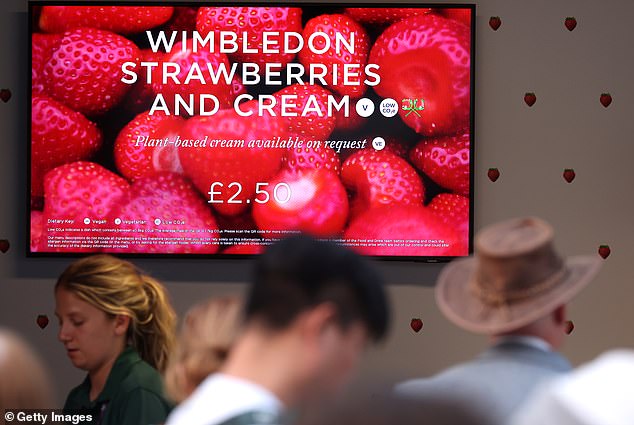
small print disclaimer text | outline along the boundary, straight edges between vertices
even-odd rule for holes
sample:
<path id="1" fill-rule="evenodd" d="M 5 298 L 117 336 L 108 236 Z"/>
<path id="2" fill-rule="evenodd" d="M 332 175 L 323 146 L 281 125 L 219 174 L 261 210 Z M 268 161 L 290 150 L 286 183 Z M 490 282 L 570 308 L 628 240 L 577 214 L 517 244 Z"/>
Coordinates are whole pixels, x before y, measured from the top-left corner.
<path id="1" fill-rule="evenodd" d="M 4 418 L 7 425 L 10 423 L 13 424 L 65 424 L 63 425 L 72 424 L 76 425 L 84 423 L 89 423 L 93 421 L 93 415 L 87 414 L 77 414 L 70 412 L 63 412 L 60 410 L 45 409 L 31 410 L 6 409 L 4 413 Z"/>

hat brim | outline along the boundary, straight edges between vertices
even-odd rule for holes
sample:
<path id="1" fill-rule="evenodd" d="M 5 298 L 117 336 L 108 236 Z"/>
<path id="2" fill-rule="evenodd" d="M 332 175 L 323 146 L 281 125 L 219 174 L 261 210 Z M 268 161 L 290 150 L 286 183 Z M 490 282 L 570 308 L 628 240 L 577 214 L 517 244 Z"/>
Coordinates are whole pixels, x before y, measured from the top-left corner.
<path id="1" fill-rule="evenodd" d="M 534 321 L 546 315 L 560 305 L 567 303 L 579 292 L 590 283 L 601 267 L 602 261 L 596 256 L 574 256 L 565 260 L 568 272 L 565 278 L 551 289 L 522 301 L 512 303 L 499 307 L 488 305 L 478 298 L 469 286 L 477 266 L 477 259 L 472 257 L 452 262 L 441 272 L 435 291 L 437 304 L 445 316 L 455 324 L 471 332 L 486 334 L 497 334 L 517 329 Z"/>

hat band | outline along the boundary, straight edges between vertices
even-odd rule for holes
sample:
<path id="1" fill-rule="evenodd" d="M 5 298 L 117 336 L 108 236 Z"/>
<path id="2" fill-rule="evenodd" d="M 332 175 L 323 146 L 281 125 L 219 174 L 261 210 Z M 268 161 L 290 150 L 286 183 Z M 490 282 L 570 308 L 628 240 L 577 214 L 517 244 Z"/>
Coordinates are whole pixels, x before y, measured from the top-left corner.
<path id="1" fill-rule="evenodd" d="M 485 304 L 492 306 L 508 305 L 517 302 L 539 295 L 549 290 L 565 279 L 570 271 L 563 265 L 560 269 L 544 281 L 526 288 L 512 291 L 494 291 L 484 288 L 477 280 L 472 279 L 469 286 L 471 291 Z"/>

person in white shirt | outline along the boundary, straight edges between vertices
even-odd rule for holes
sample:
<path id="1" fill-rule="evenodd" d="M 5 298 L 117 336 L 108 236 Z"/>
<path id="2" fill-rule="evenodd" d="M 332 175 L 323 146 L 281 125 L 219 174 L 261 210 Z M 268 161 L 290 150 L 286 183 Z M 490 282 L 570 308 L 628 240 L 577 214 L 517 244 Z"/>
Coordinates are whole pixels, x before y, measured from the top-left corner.
<path id="1" fill-rule="evenodd" d="M 551 226 L 539 218 L 530 217 L 507 220 L 487 227 L 477 235 L 475 257 L 451 262 L 441 273 L 436 288 L 436 298 L 440 309 L 449 320 L 466 330 L 489 336 L 491 344 L 487 350 L 474 360 L 454 366 L 430 378 L 414 379 L 398 384 L 394 390 L 398 396 L 427 400 L 452 401 L 470 407 L 491 425 L 504 424 L 537 385 L 544 380 L 569 371 L 571 367 L 568 361 L 557 352 L 563 344 L 567 323 L 566 304 L 591 281 L 600 268 L 601 260 L 597 255 L 561 258 L 554 249 L 554 232 Z"/>
<path id="2" fill-rule="evenodd" d="M 264 424 L 279 424 L 302 407 L 338 393 L 350 379 L 356 365 L 369 341 L 379 341 L 386 335 L 389 322 L 389 307 L 381 277 L 367 261 L 344 247 L 305 236 L 293 236 L 273 244 L 257 261 L 252 284 L 246 301 L 244 326 L 220 371 L 207 377 L 191 396 L 175 409 L 168 418 L 167 425 Z"/>
<path id="3" fill-rule="evenodd" d="M 634 402 L 631 384 L 634 380 L 634 349 L 620 349 L 607 352 L 571 373 L 556 379 L 536 389 L 531 399 L 522 406 L 510 421 L 511 425 L 554 424 L 561 425 L 634 425 Z"/>

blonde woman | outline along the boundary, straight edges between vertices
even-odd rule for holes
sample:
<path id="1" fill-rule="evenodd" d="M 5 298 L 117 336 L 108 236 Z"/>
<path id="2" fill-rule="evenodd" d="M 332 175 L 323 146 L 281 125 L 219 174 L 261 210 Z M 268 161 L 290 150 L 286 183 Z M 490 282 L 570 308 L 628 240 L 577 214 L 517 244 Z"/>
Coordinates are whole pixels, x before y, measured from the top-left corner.
<path id="1" fill-rule="evenodd" d="M 4 415 L 5 409 L 14 409 L 18 410 L 31 409 L 44 409 L 53 407 L 50 379 L 40 359 L 26 342 L 17 335 L 6 329 L 0 328 L 0 412 Z M 4 424 L 4 418 L 0 422 Z"/>
<path id="2" fill-rule="evenodd" d="M 66 412 L 92 414 L 94 424 L 105 425 L 141 425 L 164 422 L 171 406 L 163 395 L 161 376 L 174 341 L 175 316 L 164 288 L 159 282 L 138 270 L 132 263 L 107 255 L 98 255 L 84 258 L 72 263 L 60 276 L 55 287 L 56 315 L 59 320 L 59 340 L 63 343 L 69 358 L 74 366 L 87 372 L 87 378 L 68 395 L 64 408 Z"/>
<path id="3" fill-rule="evenodd" d="M 166 391 L 171 400 L 179 403 L 189 396 L 200 383 L 210 374 L 217 371 L 224 361 L 238 333 L 242 304 L 238 297 L 219 297 L 209 299 L 193 306 L 186 314 L 180 329 L 174 351 L 170 357 L 165 374 Z"/>

